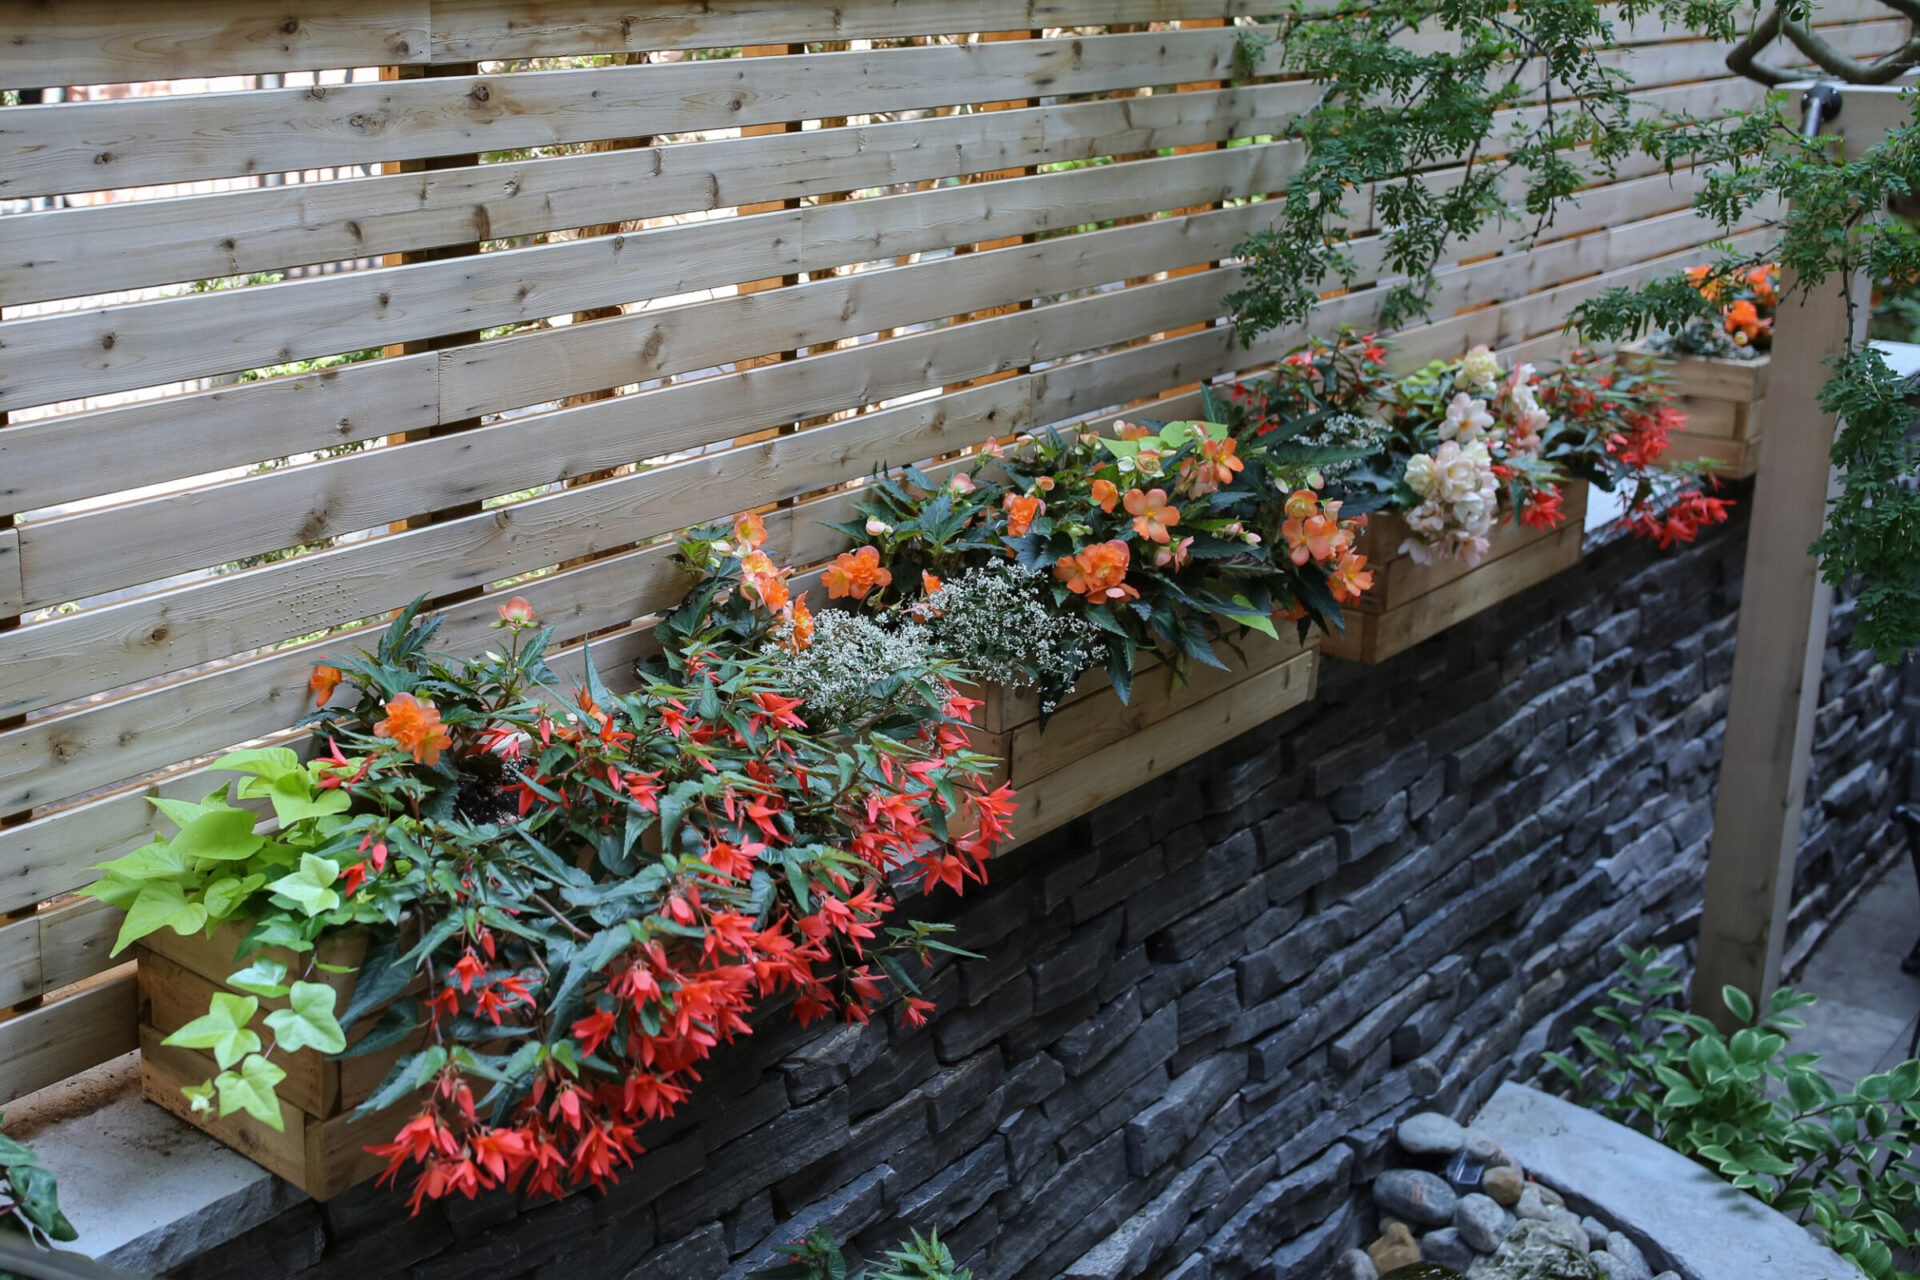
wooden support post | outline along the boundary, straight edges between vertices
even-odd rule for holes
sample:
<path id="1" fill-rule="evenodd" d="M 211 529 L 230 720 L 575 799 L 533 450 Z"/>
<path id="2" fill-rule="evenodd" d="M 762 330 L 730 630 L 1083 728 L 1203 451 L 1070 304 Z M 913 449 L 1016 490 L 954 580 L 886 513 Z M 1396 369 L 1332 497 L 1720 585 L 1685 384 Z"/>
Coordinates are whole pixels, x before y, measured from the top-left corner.
<path id="1" fill-rule="evenodd" d="M 1818 393 L 1830 376 L 1827 362 L 1865 334 L 1871 283 L 1862 276 L 1846 282 L 1828 280 L 1801 301 L 1782 304 L 1776 318 L 1768 401 L 1769 429 L 1761 435 L 1760 468 L 1753 499 L 1722 760 L 1692 1001 L 1696 1010 L 1732 1028 L 1720 992 L 1731 984 L 1763 1004 L 1779 983 L 1796 864 L 1831 597 L 1807 548 L 1820 533 L 1834 482 L 1829 456 L 1838 422 L 1818 406 Z M 1879 141 L 1907 113 L 1895 90 L 1846 86 L 1838 122 L 1850 157 Z M 1784 297 L 1798 284 L 1790 272 L 1781 282 Z"/>

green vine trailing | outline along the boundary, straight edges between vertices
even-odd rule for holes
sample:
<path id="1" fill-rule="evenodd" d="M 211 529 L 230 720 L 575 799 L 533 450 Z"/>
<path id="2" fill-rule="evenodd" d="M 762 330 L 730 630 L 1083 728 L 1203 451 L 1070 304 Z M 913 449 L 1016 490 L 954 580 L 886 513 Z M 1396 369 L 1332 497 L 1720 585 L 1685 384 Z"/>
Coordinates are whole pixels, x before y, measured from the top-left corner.
<path id="1" fill-rule="evenodd" d="M 1380 322 L 1394 325 L 1478 300 L 1446 296 L 1447 263 L 1528 244 L 1548 234 L 1584 187 L 1618 178 L 1694 167 L 1702 174 L 1693 207 L 1728 238 L 1714 271 L 1728 275 L 1778 261 L 1794 292 L 1846 287 L 1856 272 L 1899 284 L 1920 279 L 1920 241 L 1907 223 L 1884 213 L 1920 190 L 1920 135 L 1910 123 L 1850 161 L 1838 157 L 1831 139 L 1802 138 L 1796 106 L 1777 93 L 1752 110 L 1703 118 L 1662 110 L 1635 91 L 1617 36 L 1630 23 L 1660 23 L 1737 46 L 1729 64 L 1766 84 L 1782 77 L 1754 60 L 1753 31 L 1785 34 L 1832 74 L 1884 84 L 1889 68 L 1831 55 L 1795 0 L 1763 13 L 1740 0 L 1632 0 L 1603 7 L 1590 0 L 1548 0 L 1513 6 L 1505 0 L 1300 0 L 1271 28 L 1285 66 L 1326 86 L 1319 101 L 1285 128 L 1305 152 L 1269 227 L 1244 243 L 1245 284 L 1227 299 L 1244 340 L 1309 319 L 1326 291 L 1378 284 Z M 1836 361 L 1822 403 L 1847 419 L 1833 449 L 1843 482 L 1815 551 L 1828 581 L 1856 589 L 1859 615 L 1853 642 L 1891 663 L 1920 642 L 1920 467 L 1898 378 L 1871 349 L 1855 344 Z M 1616 341 L 1685 325 L 1709 306 L 1694 282 L 1678 275 L 1603 292 L 1576 311 L 1571 322 L 1588 338 Z"/>

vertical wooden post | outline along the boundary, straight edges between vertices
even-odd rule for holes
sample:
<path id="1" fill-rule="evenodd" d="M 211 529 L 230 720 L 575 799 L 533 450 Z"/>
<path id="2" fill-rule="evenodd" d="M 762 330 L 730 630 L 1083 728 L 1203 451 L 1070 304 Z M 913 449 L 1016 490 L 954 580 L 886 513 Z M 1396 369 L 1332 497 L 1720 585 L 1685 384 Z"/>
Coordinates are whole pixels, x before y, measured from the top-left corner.
<path id="1" fill-rule="evenodd" d="M 1762 434 L 1759 474 L 1754 492 L 1722 761 L 1707 874 L 1693 1006 L 1725 1027 L 1732 1025 L 1720 991 L 1731 984 L 1763 1004 L 1779 982 L 1798 849 L 1831 595 L 1808 548 L 1820 532 L 1835 482 L 1829 458 L 1837 420 L 1819 407 L 1817 395 L 1830 376 L 1827 362 L 1849 341 L 1864 341 L 1871 282 L 1862 277 L 1822 284 L 1800 303 L 1783 303 L 1776 317 L 1768 400 L 1769 429 Z M 1849 156 L 1857 156 L 1906 115 L 1896 90 L 1846 86 L 1838 123 Z M 1782 280 L 1783 297 L 1798 284 L 1788 273 Z"/>

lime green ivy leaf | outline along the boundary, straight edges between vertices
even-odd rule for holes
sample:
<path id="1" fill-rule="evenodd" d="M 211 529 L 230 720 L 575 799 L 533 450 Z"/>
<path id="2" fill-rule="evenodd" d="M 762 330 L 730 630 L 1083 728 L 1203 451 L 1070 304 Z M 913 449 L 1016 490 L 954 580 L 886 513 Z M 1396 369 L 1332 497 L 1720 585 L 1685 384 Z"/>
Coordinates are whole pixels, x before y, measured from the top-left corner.
<path id="1" fill-rule="evenodd" d="M 99 865 L 95 868 L 110 877 L 125 881 L 174 880 L 190 875 L 194 869 L 193 855 L 178 842 L 156 840 L 121 857 Z"/>
<path id="2" fill-rule="evenodd" d="M 310 1047 L 328 1055 L 341 1053 L 346 1047 L 345 1037 L 334 1011 L 337 994 L 332 987 L 319 983 L 297 982 L 292 985 L 288 1007 L 266 1015 L 266 1024 L 275 1034 L 278 1047 L 290 1052 Z"/>
<path id="3" fill-rule="evenodd" d="M 268 794 L 279 821 L 286 826 L 306 819 L 342 813 L 350 806 L 350 799 L 343 789 L 332 789 L 315 794 L 311 780 L 303 770 L 296 770 L 274 780 Z"/>
<path id="4" fill-rule="evenodd" d="M 251 856 L 265 843 L 265 837 L 254 834 L 253 828 L 257 819 L 251 811 L 239 809 L 224 809 L 204 814 L 182 829 L 172 842 L 174 846 L 203 861 L 239 861 Z"/>
<path id="5" fill-rule="evenodd" d="M 111 954 L 116 956 L 133 942 L 164 927 L 184 935 L 196 932 L 206 925 L 207 913 L 204 905 L 189 902 L 181 885 L 167 880 L 145 886 L 130 905 Z"/>
<path id="6" fill-rule="evenodd" d="M 242 782 L 239 793 L 243 797 L 258 797 L 266 794 L 276 781 L 291 772 L 304 772 L 304 767 L 297 754 L 291 749 L 282 747 L 248 749 L 229 753 L 214 762 L 212 768 L 256 775 Z"/>
<path id="7" fill-rule="evenodd" d="M 330 887 L 339 877 L 339 867 L 337 862 L 310 854 L 302 854 L 298 869 L 267 886 L 274 892 L 294 902 L 310 918 L 339 906 L 341 897 Z"/>
<path id="8" fill-rule="evenodd" d="M 149 797 L 149 803 L 165 815 L 178 827 L 183 829 L 199 818 L 209 813 L 230 807 L 217 800 L 211 799 L 206 802 L 198 803 L 164 797 Z"/>
<path id="9" fill-rule="evenodd" d="M 211 996 L 209 1013 L 189 1022 L 164 1040 L 163 1045 L 212 1050 L 219 1067 L 228 1068 L 247 1055 L 255 1053 L 261 1048 L 261 1039 L 248 1027 L 258 1009 L 258 1000 L 251 996 L 238 996 L 228 992 L 216 992 Z"/>
<path id="10" fill-rule="evenodd" d="M 256 1053 L 244 1059 L 238 1071 L 225 1070 L 213 1080 L 220 1099 L 220 1116 L 225 1117 L 243 1110 L 276 1131 L 284 1131 L 284 1123 L 275 1089 L 287 1073 Z"/>
<path id="11" fill-rule="evenodd" d="M 263 957 L 257 959 L 247 967 L 229 976 L 227 980 L 228 985 L 264 998 L 277 998 L 287 994 L 288 967 L 284 963 Z"/>
<path id="12" fill-rule="evenodd" d="M 214 1083 L 210 1080 L 196 1085 L 182 1086 L 181 1094 L 189 1101 L 191 1111 L 197 1115 L 211 1112 L 213 1105 Z"/>
<path id="13" fill-rule="evenodd" d="M 264 875 L 253 874 L 243 877 L 222 877 L 209 883 L 201 894 L 201 901 L 206 910 L 209 920 L 217 922 L 229 919 L 243 906 L 248 897 L 265 884 Z"/>

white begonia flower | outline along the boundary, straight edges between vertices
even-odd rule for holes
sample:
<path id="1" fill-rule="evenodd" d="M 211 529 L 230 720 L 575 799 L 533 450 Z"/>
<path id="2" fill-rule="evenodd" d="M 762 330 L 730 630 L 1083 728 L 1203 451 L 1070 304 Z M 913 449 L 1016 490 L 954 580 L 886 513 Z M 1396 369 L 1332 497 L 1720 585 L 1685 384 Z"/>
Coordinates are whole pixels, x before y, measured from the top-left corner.
<path id="1" fill-rule="evenodd" d="M 1404 477 L 1408 486 L 1423 497 L 1428 497 L 1433 491 L 1435 479 L 1433 465 L 1433 458 L 1421 452 L 1412 456 L 1406 463 Z"/>
<path id="2" fill-rule="evenodd" d="M 1494 418 L 1488 411 L 1486 402 L 1463 393 L 1456 393 L 1448 406 L 1445 417 L 1439 428 L 1441 440 L 1471 440 L 1494 425 Z"/>
<path id="3" fill-rule="evenodd" d="M 1448 442 L 1442 446 L 1435 460 L 1438 479 L 1437 494 L 1451 503 L 1479 492 L 1483 464 L 1469 453 Z"/>
<path id="4" fill-rule="evenodd" d="M 1480 344 L 1472 348 L 1463 359 L 1457 384 L 1484 393 L 1492 393 L 1498 385 L 1500 374 L 1499 359 L 1486 344 Z"/>

